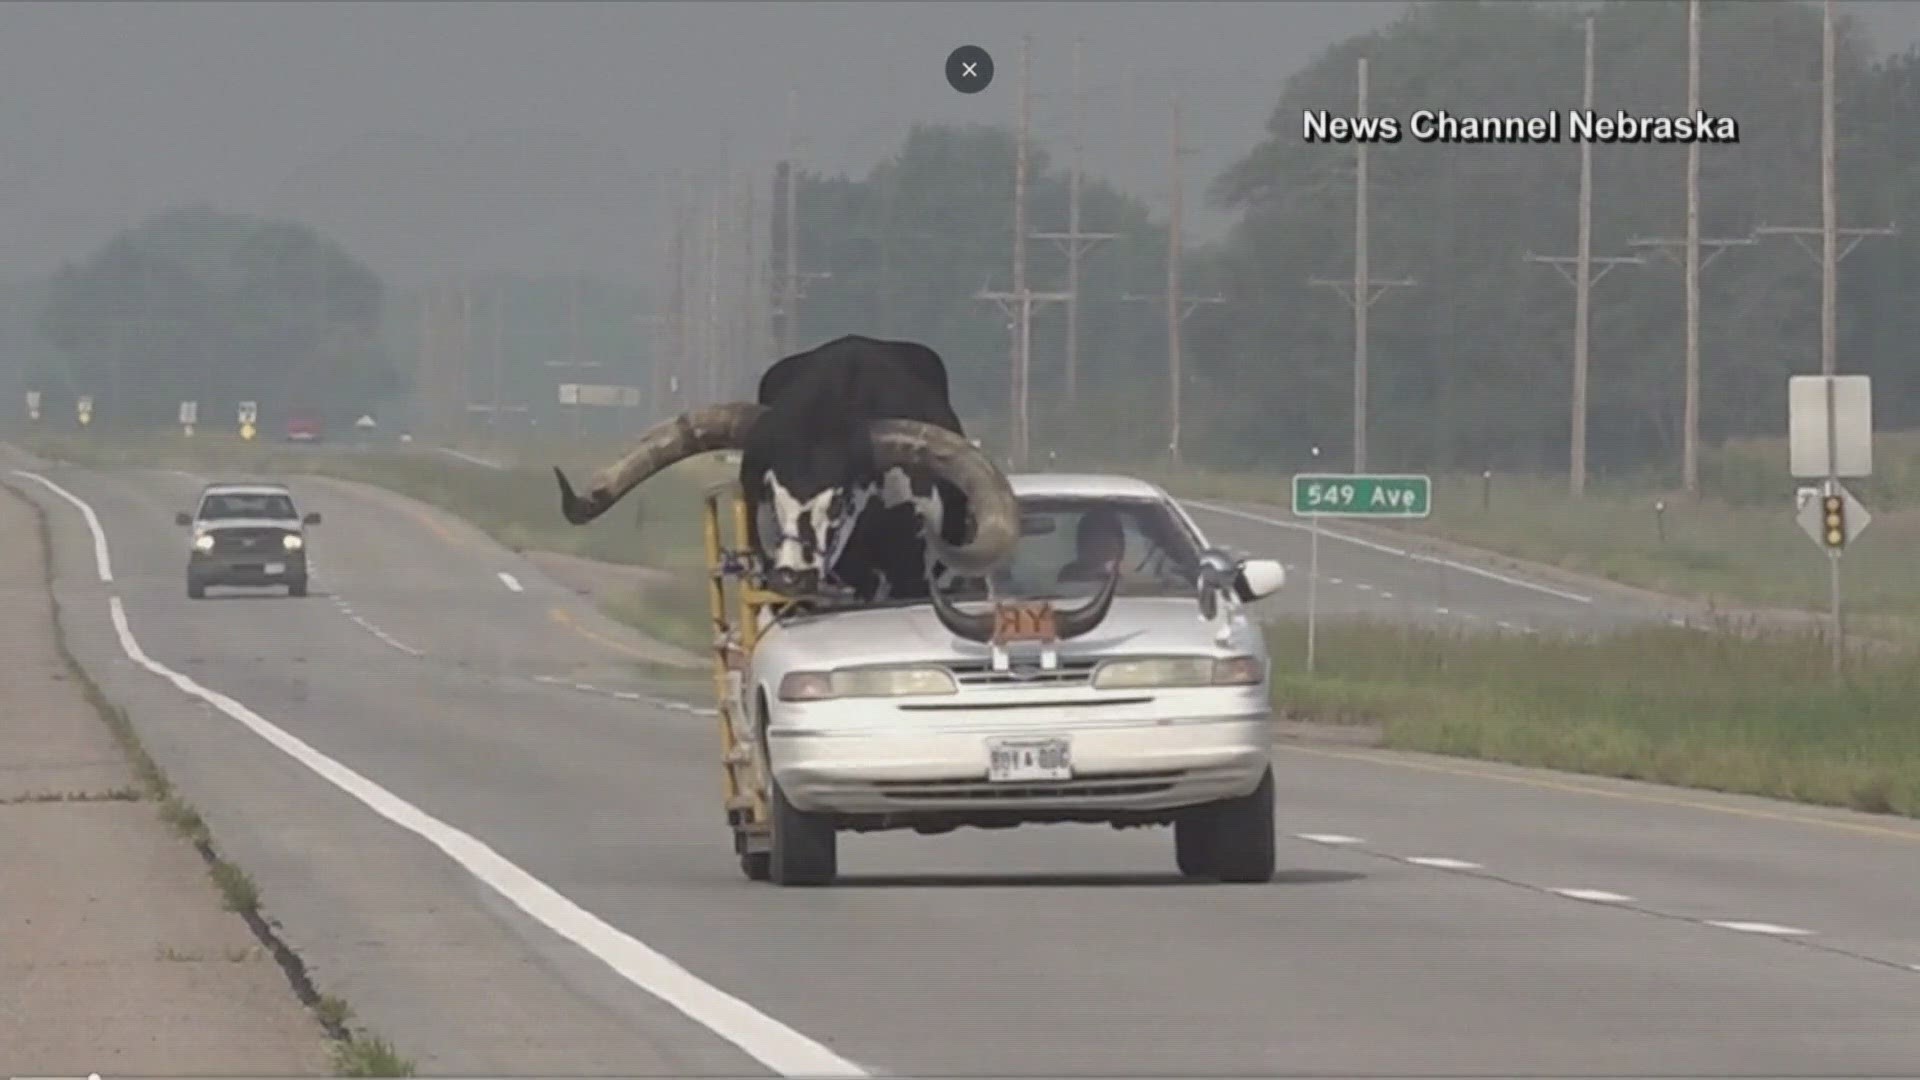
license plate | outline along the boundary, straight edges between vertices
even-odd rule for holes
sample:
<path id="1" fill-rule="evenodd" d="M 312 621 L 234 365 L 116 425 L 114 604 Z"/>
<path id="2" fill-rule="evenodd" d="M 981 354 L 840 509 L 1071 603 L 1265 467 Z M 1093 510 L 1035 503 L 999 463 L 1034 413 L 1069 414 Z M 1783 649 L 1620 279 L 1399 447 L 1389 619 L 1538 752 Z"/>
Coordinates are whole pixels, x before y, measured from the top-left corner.
<path id="1" fill-rule="evenodd" d="M 1063 738 L 1032 740 L 1000 740 L 989 743 L 989 781 L 996 783 L 1069 780 L 1072 776 L 1070 741 Z"/>
<path id="2" fill-rule="evenodd" d="M 267 563 L 264 568 L 265 574 L 283 574 L 286 568 L 285 563 L 275 562 L 273 563 Z"/>

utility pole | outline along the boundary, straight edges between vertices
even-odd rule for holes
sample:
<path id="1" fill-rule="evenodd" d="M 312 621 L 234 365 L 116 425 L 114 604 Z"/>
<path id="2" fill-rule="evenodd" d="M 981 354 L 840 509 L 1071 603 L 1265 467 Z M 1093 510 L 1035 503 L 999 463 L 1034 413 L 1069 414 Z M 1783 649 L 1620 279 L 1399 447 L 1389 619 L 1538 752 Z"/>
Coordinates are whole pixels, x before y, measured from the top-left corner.
<path id="1" fill-rule="evenodd" d="M 493 368 L 491 402 L 489 425 L 497 444 L 499 429 L 499 417 L 502 405 L 505 364 L 504 331 L 505 319 L 506 286 L 503 280 L 495 285 L 493 300 Z"/>
<path id="2" fill-rule="evenodd" d="M 673 414 L 680 411 L 688 369 L 687 358 L 690 334 L 686 266 L 687 218 L 683 190 L 676 190 L 673 209 L 674 219 L 669 248 L 670 278 L 670 370 L 666 385 L 667 392 L 674 400 Z M 669 413 L 663 410 L 662 418 Z"/>
<path id="3" fill-rule="evenodd" d="M 1354 360 L 1353 395 L 1353 457 L 1351 472 L 1364 472 L 1367 466 L 1368 342 L 1368 310 L 1392 287 L 1414 287 L 1414 279 L 1375 279 L 1371 277 L 1369 255 L 1367 142 L 1356 139 L 1354 272 L 1350 280 L 1311 278 L 1309 284 L 1331 288 L 1346 300 L 1353 312 Z M 1357 62 L 1357 117 L 1368 116 L 1368 58 L 1362 57 Z"/>
<path id="4" fill-rule="evenodd" d="M 1598 275 L 1592 272 L 1591 236 L 1592 228 L 1592 143 L 1583 140 L 1580 147 L 1580 182 L 1578 220 L 1578 254 L 1572 257 L 1525 254 L 1524 261 L 1552 265 L 1576 288 L 1569 489 L 1573 498 L 1583 497 L 1586 479 L 1590 317 L 1590 289 L 1616 265 L 1643 263 L 1641 256 L 1602 258 Z M 1583 108 L 1590 113 L 1594 106 L 1594 18 L 1590 14 L 1585 21 L 1585 61 L 1583 83 Z M 1570 262 L 1576 268 L 1570 275 L 1566 268 Z"/>
<path id="5" fill-rule="evenodd" d="M 1067 232 L 1032 233 L 1031 238 L 1055 241 L 1068 260 L 1064 381 L 1065 396 L 1069 404 L 1078 403 L 1078 327 L 1081 259 L 1101 242 L 1118 238 L 1118 233 L 1086 233 L 1081 230 L 1081 199 L 1085 113 L 1085 97 L 1081 77 L 1082 40 L 1076 39 L 1073 44 L 1072 63 L 1074 124 L 1069 182 L 1069 223 Z"/>
<path id="6" fill-rule="evenodd" d="M 706 296 L 703 336 L 702 378 L 707 403 L 718 399 L 719 369 L 723 360 L 720 353 L 719 262 L 719 226 L 721 214 L 721 192 L 716 189 L 709 192 L 705 250 Z"/>
<path id="7" fill-rule="evenodd" d="M 1169 451 L 1172 463 L 1177 467 L 1182 461 L 1182 429 L 1184 368 L 1181 335 L 1183 322 L 1202 304 L 1226 302 L 1222 296 L 1189 297 L 1184 293 L 1181 277 L 1183 248 L 1182 237 L 1183 211 L 1181 158 L 1187 153 L 1180 139 L 1181 101 L 1177 93 L 1172 101 L 1172 166 L 1169 211 L 1167 279 L 1165 292 L 1158 296 L 1128 294 L 1126 300 L 1159 302 L 1165 304 L 1168 341 L 1169 412 Z"/>
<path id="8" fill-rule="evenodd" d="M 1839 493 L 1836 415 L 1833 379 L 1837 372 L 1837 266 L 1866 236 L 1898 236 L 1897 225 L 1875 228 L 1838 228 L 1837 219 L 1835 104 L 1835 36 L 1833 0 L 1823 0 L 1822 149 L 1821 153 L 1822 223 L 1820 227 L 1758 227 L 1755 236 L 1787 235 L 1822 264 L 1821 373 L 1827 378 L 1825 399 L 1828 475 L 1824 484 L 1823 497 Z M 1830 549 L 1830 577 L 1831 665 L 1836 676 L 1841 671 L 1844 654 L 1839 549 Z M 1822 236 L 1821 250 L 1816 256 L 1806 237 L 1817 232 Z M 1843 247 L 1839 241 L 1842 236 L 1850 238 Z"/>
<path id="9" fill-rule="evenodd" d="M 1013 219 L 1014 240 L 1012 276 L 1014 293 L 1020 306 L 1012 366 L 1010 418 L 1014 429 L 1012 441 L 1014 460 L 1023 466 L 1029 455 L 1028 373 L 1032 304 L 1026 281 L 1026 193 L 1030 128 L 1030 35 L 1023 35 L 1018 93 L 1018 108 Z"/>
<path id="10" fill-rule="evenodd" d="M 797 308 L 800 281 L 798 255 L 797 203 L 799 137 L 798 130 L 797 89 L 790 89 L 788 95 L 788 164 L 784 194 L 785 204 L 785 264 L 782 285 L 782 356 L 791 355 L 797 350 L 796 339 Z"/>

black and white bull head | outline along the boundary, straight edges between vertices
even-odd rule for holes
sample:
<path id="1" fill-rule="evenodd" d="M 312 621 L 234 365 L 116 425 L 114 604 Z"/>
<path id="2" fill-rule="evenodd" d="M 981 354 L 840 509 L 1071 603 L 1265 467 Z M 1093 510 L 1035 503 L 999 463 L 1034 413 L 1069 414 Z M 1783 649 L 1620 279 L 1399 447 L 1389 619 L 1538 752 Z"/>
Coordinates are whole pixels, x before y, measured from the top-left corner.
<path id="1" fill-rule="evenodd" d="M 629 453 L 595 474 L 584 495 L 577 495 L 558 468 L 563 514 L 574 525 L 592 521 L 646 479 L 687 458 L 712 451 L 740 452 L 739 480 L 753 521 L 770 518 L 771 529 L 756 537 L 767 563 L 769 585 L 793 595 L 812 593 L 829 574 L 863 514 L 876 500 L 889 507 L 913 506 L 930 557 L 955 574 L 983 575 L 1009 558 L 1018 539 L 1018 504 L 1004 475 L 981 450 L 957 433 L 920 421 L 892 419 L 853 424 L 840 437 L 823 439 L 814 431 L 788 431 L 783 417 L 756 403 L 734 403 L 698 408 L 652 428 Z M 946 512 L 936 486 L 912 483 L 915 476 L 942 480 L 960 494 L 973 527 L 971 538 L 961 543 L 942 538 Z"/>

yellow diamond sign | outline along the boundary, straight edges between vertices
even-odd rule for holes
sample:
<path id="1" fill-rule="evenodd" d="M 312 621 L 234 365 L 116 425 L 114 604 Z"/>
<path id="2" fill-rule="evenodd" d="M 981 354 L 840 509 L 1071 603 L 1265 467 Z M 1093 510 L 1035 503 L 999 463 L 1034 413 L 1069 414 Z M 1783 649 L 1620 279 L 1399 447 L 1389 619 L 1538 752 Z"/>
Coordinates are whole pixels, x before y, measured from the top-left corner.
<path id="1" fill-rule="evenodd" d="M 240 431 L 241 435 L 244 440 L 253 440 L 256 430 L 253 424 L 249 423 L 242 423 Z"/>

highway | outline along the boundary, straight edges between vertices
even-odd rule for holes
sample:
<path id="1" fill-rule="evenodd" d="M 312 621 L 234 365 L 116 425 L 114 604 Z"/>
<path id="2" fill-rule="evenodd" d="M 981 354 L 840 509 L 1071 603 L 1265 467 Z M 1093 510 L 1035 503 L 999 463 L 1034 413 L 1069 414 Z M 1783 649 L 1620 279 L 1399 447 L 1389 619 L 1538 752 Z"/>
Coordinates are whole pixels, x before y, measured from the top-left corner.
<path id="1" fill-rule="evenodd" d="M 1276 748 L 1283 870 L 1268 887 L 1189 885 L 1174 877 L 1168 833 L 1060 826 L 995 833 L 844 837 L 840 888 L 781 891 L 740 878 L 723 826 L 712 718 L 650 698 L 643 642 L 466 525 L 384 492 L 318 479 L 291 480 L 304 509 L 321 511 L 312 597 L 185 598 L 185 533 L 171 523 L 198 485 L 183 473 L 95 473 L 11 457 L 0 478 L 47 510 L 57 549 L 56 589 L 71 646 L 262 892 L 264 906 L 325 988 L 434 1075 L 1173 1074 L 1894 1074 L 1920 1067 L 1920 823 L 1417 755 L 1311 746 Z M 1545 629 L 1655 616 L 1322 538 L 1322 609 L 1479 619 Z M 1213 538 L 1291 564 L 1294 580 L 1274 607 L 1298 610 L 1307 549 L 1298 530 L 1196 511 Z"/>

